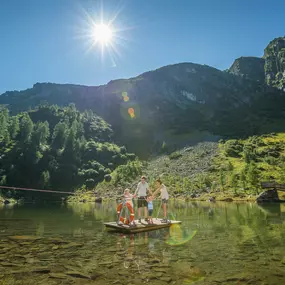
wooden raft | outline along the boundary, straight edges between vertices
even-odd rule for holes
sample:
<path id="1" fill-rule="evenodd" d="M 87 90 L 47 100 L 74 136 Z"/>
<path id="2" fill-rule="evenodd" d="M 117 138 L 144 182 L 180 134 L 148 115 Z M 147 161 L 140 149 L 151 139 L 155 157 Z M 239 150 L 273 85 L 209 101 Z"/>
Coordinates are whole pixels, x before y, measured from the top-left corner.
<path id="1" fill-rule="evenodd" d="M 169 227 L 173 224 L 178 224 L 182 223 L 181 221 L 177 221 L 171 220 L 170 222 L 172 223 L 163 223 L 162 224 L 161 219 L 157 219 L 153 219 L 154 224 L 149 224 L 146 222 L 142 220 L 141 224 L 140 222 L 139 224 L 138 220 L 135 220 L 136 226 L 120 225 L 119 226 L 116 222 L 112 222 L 104 223 L 105 227 L 114 231 L 125 233 L 136 233 L 150 231 L 156 230 Z"/>

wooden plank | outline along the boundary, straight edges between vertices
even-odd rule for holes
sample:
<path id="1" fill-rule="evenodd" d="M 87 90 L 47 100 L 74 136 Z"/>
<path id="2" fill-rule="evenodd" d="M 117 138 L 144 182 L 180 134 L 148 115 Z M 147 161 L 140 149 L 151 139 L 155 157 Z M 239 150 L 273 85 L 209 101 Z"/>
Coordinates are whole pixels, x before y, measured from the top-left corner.
<path id="1" fill-rule="evenodd" d="M 104 224 L 106 227 L 115 231 L 126 233 L 136 233 L 149 231 L 156 230 L 169 227 L 173 224 L 179 224 L 182 222 L 180 221 L 176 221 L 172 220 L 171 223 L 161 223 L 160 219 L 153 219 L 154 223 L 155 224 L 149 224 L 146 222 L 139 223 L 137 219 L 136 222 L 135 220 L 136 226 L 121 225 L 119 225 L 115 222 L 104 223 Z"/>
<path id="2" fill-rule="evenodd" d="M 261 182 L 261 187 L 265 189 L 269 189 L 268 188 L 272 189 L 274 188 L 278 190 L 279 189 L 283 190 L 284 188 L 285 190 L 285 184 L 280 184 L 274 181 L 271 181 L 267 182 Z"/>

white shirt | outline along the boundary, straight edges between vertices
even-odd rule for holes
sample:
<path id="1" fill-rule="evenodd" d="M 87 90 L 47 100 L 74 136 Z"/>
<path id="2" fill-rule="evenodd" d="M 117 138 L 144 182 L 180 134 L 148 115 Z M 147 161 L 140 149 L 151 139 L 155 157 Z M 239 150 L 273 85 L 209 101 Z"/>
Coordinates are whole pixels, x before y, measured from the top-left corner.
<path id="1" fill-rule="evenodd" d="M 133 208 L 133 204 L 132 200 L 134 195 L 133 195 L 129 193 L 128 195 L 126 194 L 124 194 L 124 198 L 126 201 L 126 203 L 129 203 Z"/>
<path id="2" fill-rule="evenodd" d="M 136 192 L 134 193 L 138 193 L 138 196 L 147 196 L 147 191 L 149 188 L 149 186 L 147 182 L 144 183 L 140 182 L 139 182 L 137 186 Z"/>
<path id="3" fill-rule="evenodd" d="M 161 184 L 161 190 L 160 188 L 161 194 L 161 199 L 165 199 L 168 200 L 169 199 L 169 195 L 167 191 L 166 186 L 163 184 Z"/>

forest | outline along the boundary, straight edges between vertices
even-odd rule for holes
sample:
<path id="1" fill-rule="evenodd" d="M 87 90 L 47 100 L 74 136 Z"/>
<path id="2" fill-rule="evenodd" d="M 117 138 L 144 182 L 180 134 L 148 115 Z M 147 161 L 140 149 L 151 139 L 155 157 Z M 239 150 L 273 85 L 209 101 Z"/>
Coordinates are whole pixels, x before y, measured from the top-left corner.
<path id="1" fill-rule="evenodd" d="M 5 186 L 60 190 L 61 191 L 73 191 L 81 187 L 92 188 L 114 170 L 117 166 L 136 159 L 136 155 L 128 153 L 125 147 L 116 145 L 113 140 L 113 132 L 110 126 L 101 118 L 91 111 L 78 112 L 74 104 L 69 104 L 66 108 L 55 105 L 42 104 L 34 109 L 11 116 L 7 108 L 2 107 L 0 111 L 0 185 Z M 16 198 L 24 197 L 29 194 L 21 192 L 3 190 L 6 196 Z"/>

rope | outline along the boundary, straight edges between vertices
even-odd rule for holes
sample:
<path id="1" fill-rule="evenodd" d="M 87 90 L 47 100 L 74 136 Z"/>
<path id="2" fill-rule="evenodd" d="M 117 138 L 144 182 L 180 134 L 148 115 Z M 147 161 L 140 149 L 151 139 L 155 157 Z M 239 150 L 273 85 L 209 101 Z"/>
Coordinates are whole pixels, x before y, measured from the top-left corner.
<path id="1" fill-rule="evenodd" d="M 158 215 L 159 216 L 162 205 L 162 198 L 161 201 L 159 209 L 157 214 L 156 219 L 158 219 Z"/>
<path id="2" fill-rule="evenodd" d="M 17 190 L 26 191 L 43 192 L 55 193 L 62 194 L 69 194 L 73 195 L 76 193 L 70 192 L 59 191 L 47 190 L 39 189 L 23 188 L 14 187 L 4 186 L 0 186 L 0 189 L 6 189 Z"/>

